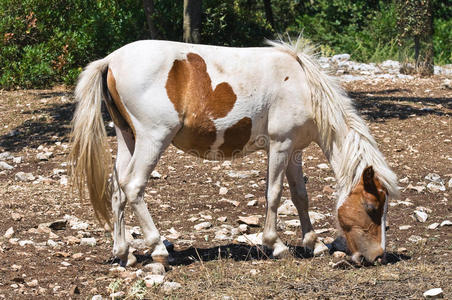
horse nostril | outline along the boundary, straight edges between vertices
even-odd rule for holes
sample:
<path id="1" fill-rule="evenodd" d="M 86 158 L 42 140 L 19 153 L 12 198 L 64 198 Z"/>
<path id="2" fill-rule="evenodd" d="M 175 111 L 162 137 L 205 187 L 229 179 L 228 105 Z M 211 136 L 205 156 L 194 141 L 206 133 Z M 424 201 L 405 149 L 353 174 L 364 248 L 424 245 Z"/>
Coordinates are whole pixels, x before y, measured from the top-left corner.
<path id="1" fill-rule="evenodd" d="M 388 231 L 390 228 L 390 226 L 386 226 L 385 231 Z"/>
<path id="2" fill-rule="evenodd" d="M 382 253 L 384 254 L 377 256 L 375 260 L 380 264 L 385 264 L 387 262 L 386 253 Z"/>

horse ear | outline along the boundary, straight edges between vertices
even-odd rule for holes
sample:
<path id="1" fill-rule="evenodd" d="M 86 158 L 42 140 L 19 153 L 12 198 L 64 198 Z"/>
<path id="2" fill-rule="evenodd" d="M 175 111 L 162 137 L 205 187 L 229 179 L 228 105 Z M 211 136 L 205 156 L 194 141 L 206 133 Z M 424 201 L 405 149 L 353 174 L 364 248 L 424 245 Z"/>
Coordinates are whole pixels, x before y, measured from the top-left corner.
<path id="1" fill-rule="evenodd" d="M 365 191 L 374 194 L 377 192 L 377 188 L 375 184 L 374 178 L 375 174 L 372 166 L 369 166 L 365 168 L 362 174 L 362 178 Z"/>

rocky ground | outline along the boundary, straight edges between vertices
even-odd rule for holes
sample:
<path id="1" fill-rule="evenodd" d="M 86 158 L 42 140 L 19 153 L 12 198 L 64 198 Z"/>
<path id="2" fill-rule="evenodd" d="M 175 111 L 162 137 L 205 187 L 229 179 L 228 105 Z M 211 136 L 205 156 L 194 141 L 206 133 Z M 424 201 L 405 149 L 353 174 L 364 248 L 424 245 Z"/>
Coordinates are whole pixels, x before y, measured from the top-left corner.
<path id="1" fill-rule="evenodd" d="M 304 151 L 304 167 L 310 199 L 310 217 L 322 241 L 313 257 L 300 248 L 300 227 L 286 184 L 279 214 L 279 234 L 291 248 L 294 257 L 278 260 L 272 259 L 267 251 L 259 246 L 264 219 L 266 163 L 265 153 L 259 152 L 235 161 L 211 162 L 192 158 L 171 146 L 163 156 L 146 189 L 146 201 L 158 227 L 167 240 L 171 253 L 171 270 L 166 272 L 161 265 L 152 262 L 133 213 L 127 209 L 128 238 L 138 259 L 138 265 L 123 269 L 111 255 L 112 237 L 96 224 L 89 203 L 70 192 L 66 170 L 69 124 L 74 106 L 71 91 L 67 89 L 0 91 L 0 278 L 0 298 L 11 299 L 41 298 L 45 299 L 80 298 L 85 299 L 118 298 L 188 298 L 192 299 L 313 298 L 419 299 L 430 289 L 441 288 L 440 294 L 447 299 L 452 295 L 451 263 L 452 245 L 451 225 L 452 161 L 452 91 L 446 77 L 439 75 L 426 79 L 414 77 L 369 77 L 351 81 L 345 75 L 362 76 L 345 70 L 342 76 L 346 89 L 353 98 L 392 167 L 398 175 L 403 195 L 390 203 L 388 240 L 389 264 L 369 267 L 355 267 L 341 262 L 341 253 L 330 251 L 332 241 L 336 236 L 336 222 L 334 218 L 334 176 L 319 148 L 313 145 Z M 113 133 L 109 126 L 111 148 L 115 149 Z"/>

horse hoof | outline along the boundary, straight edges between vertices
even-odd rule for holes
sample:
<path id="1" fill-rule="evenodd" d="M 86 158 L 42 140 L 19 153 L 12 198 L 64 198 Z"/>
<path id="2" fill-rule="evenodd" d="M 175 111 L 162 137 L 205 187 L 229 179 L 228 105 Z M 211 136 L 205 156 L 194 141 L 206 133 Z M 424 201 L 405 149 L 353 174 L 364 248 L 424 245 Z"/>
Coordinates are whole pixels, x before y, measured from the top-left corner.
<path id="1" fill-rule="evenodd" d="M 289 249 L 287 246 L 283 245 L 278 245 L 277 247 L 276 245 L 273 251 L 273 257 L 276 258 L 287 258 L 291 256 L 290 253 Z"/>
<path id="2" fill-rule="evenodd" d="M 152 260 L 155 262 L 161 263 L 165 268 L 167 271 L 169 268 L 168 256 L 160 255 L 154 255 L 156 256 L 152 256 Z"/>
<path id="3" fill-rule="evenodd" d="M 135 265 L 137 262 L 137 260 L 135 256 L 131 253 L 129 253 L 127 259 L 120 259 L 120 261 L 119 263 L 121 267 L 129 267 Z"/>

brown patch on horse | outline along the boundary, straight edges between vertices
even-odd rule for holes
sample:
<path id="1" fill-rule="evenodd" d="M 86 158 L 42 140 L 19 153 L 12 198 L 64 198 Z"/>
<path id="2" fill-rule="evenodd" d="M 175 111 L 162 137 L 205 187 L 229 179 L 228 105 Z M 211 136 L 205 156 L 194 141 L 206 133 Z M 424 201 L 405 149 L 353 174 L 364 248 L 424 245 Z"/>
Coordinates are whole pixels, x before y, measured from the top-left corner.
<path id="1" fill-rule="evenodd" d="M 220 146 L 219 150 L 222 151 L 225 157 L 232 157 L 235 153 L 239 153 L 247 143 L 251 137 L 252 121 L 249 117 L 244 117 L 236 123 L 231 127 L 226 130 L 224 134 L 224 143 Z"/>
<path id="2" fill-rule="evenodd" d="M 289 78 L 287 75 L 284 80 L 285 81 L 287 81 Z"/>
<path id="3" fill-rule="evenodd" d="M 183 122 L 183 126 L 173 140 L 173 145 L 186 151 L 196 151 L 200 156 L 205 157 L 211 146 L 216 141 L 216 129 L 212 120 L 225 117 L 232 109 L 236 101 L 237 97 L 232 88 L 227 82 L 223 82 L 217 85 L 213 91 L 212 86 L 212 81 L 207 71 L 207 67 L 203 58 L 197 54 L 193 53 L 189 53 L 186 60 L 175 60 L 169 73 L 165 88 L 170 99 Z"/>
<path id="4" fill-rule="evenodd" d="M 338 219 L 347 241 L 347 246 L 352 253 L 361 251 L 366 248 L 365 256 L 373 258 L 379 255 L 379 252 L 382 250 L 380 246 L 381 240 L 381 219 L 384 212 L 384 207 L 386 199 L 385 190 L 375 175 L 372 167 L 369 167 L 364 170 L 360 181 L 343 204 L 338 208 Z"/>
<path id="5" fill-rule="evenodd" d="M 132 131 L 135 138 L 136 134 L 135 129 L 129 114 L 121 100 L 116 88 L 116 81 L 114 75 L 109 67 L 107 75 L 107 87 L 114 104 L 115 108 L 111 107 L 107 106 L 112 119 L 115 125 L 124 130 L 124 120 Z M 118 111 L 116 113 L 115 109 Z"/>

